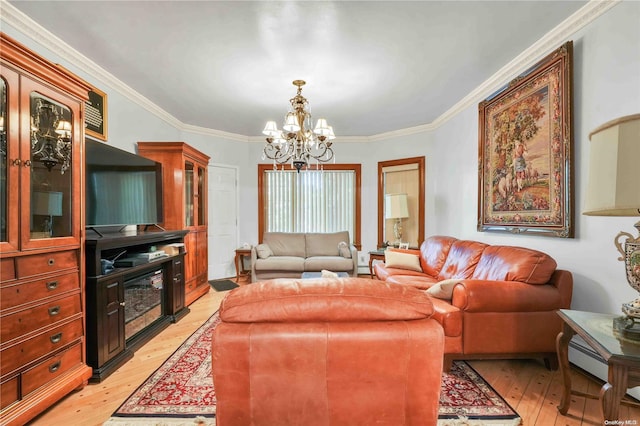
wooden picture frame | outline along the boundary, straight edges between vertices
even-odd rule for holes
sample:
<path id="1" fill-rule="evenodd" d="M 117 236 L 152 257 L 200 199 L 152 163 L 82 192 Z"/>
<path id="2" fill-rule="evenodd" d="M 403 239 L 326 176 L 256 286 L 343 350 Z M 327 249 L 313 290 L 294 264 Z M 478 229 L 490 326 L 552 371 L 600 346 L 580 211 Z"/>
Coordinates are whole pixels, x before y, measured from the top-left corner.
<path id="1" fill-rule="evenodd" d="M 107 141 L 108 131 L 108 121 L 107 94 L 95 88 L 90 88 L 92 89 L 88 92 L 89 98 L 85 103 L 85 114 L 84 118 L 85 128 L 85 134 L 103 141 Z"/>
<path id="2" fill-rule="evenodd" d="M 572 59 L 572 42 L 568 41 L 498 92 L 479 104 L 479 168 L 478 231 L 499 231 L 569 238 L 574 238 L 573 152 Z"/>

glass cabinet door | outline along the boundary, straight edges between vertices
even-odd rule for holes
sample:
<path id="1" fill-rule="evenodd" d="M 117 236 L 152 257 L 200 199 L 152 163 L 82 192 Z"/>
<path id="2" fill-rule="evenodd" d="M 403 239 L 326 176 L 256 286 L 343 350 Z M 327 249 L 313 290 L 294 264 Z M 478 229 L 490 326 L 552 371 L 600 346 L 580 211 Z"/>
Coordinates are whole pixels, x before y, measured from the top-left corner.
<path id="1" fill-rule="evenodd" d="M 194 182 L 194 164 L 190 162 L 185 162 L 185 226 L 189 227 L 195 225 L 194 220 L 194 197 L 195 193 Z"/>
<path id="2" fill-rule="evenodd" d="M 30 130 L 31 150 L 30 157 L 31 165 L 30 188 L 31 200 L 30 231 L 31 239 L 35 239 L 70 236 L 72 224 L 71 204 L 72 194 L 72 175 L 70 171 L 72 156 L 72 114 L 70 108 L 33 91 L 30 95 L 31 126 Z"/>
<path id="3" fill-rule="evenodd" d="M 19 250 L 18 236 L 19 232 L 19 214 L 18 203 L 19 189 L 18 185 L 20 166 L 20 157 L 18 135 L 19 122 L 17 113 L 19 98 L 18 84 L 19 84 L 18 74 L 7 68 L 2 66 L 0 78 L 0 251 L 7 252 Z"/>
<path id="4" fill-rule="evenodd" d="M 206 197 L 204 185 L 205 179 L 205 169 L 202 167 L 197 167 L 197 189 L 198 187 L 197 196 L 197 225 L 201 226 L 205 224 L 205 211 Z"/>
<path id="5" fill-rule="evenodd" d="M 22 165 L 20 175 L 22 192 L 21 207 L 21 248 L 41 248 L 62 244 L 64 239 L 71 243 L 79 243 L 81 225 L 78 201 L 73 199 L 80 194 L 73 189 L 80 187 L 80 162 L 75 149 L 79 145 L 80 107 L 78 102 L 33 81 L 27 80 L 21 83 L 21 124 L 20 128 Z"/>

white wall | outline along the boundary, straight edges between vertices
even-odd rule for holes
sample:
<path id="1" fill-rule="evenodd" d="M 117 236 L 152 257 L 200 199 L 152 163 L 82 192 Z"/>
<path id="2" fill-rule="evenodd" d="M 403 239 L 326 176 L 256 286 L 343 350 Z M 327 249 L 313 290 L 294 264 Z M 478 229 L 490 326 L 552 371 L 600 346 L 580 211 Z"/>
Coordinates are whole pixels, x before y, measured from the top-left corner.
<path id="1" fill-rule="evenodd" d="M 477 108 L 473 105 L 433 131 L 369 143 L 335 142 L 338 163 L 362 163 L 362 252 L 375 249 L 377 241 L 377 161 L 426 155 L 426 235 L 444 234 L 491 243 L 531 247 L 548 253 L 556 259 L 560 268 L 570 270 L 574 277 L 573 308 L 587 311 L 619 313 L 621 303 L 635 298 L 637 294 L 627 284 L 622 263 L 617 260 L 618 254 L 613 244 L 613 237 L 621 230 L 635 233 L 633 225 L 638 218 L 587 217 L 580 214 L 588 171 L 589 132 L 600 124 L 617 117 L 640 112 L 640 2 L 624 1 L 571 37 L 574 42 L 574 164 L 576 238 L 567 239 L 499 233 L 477 232 Z M 184 141 L 211 156 L 212 162 L 238 166 L 240 171 L 240 241 L 257 242 L 257 164 L 269 162 L 261 159 L 262 144 L 182 131 L 141 107 L 114 89 L 58 57 L 4 22 L 1 30 L 54 62 L 58 62 L 107 93 L 109 102 L 109 144 L 134 152 L 136 141 Z M 604 378 L 602 367 L 573 354 L 571 360 Z M 217 208 L 214 200 L 210 200 L 210 208 Z"/>

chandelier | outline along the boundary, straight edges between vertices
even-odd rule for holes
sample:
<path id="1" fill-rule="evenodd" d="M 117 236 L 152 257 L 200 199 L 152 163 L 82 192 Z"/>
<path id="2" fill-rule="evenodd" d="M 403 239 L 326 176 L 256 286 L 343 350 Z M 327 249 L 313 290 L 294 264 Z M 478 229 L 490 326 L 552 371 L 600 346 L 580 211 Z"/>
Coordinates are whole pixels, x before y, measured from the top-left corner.
<path id="1" fill-rule="evenodd" d="M 283 130 L 279 130 L 275 121 L 268 121 L 262 133 L 267 136 L 262 159 L 268 158 L 274 161 L 274 169 L 279 164 L 283 165 L 288 163 L 299 172 L 303 168 L 308 166 L 310 161 L 315 160 L 316 164 L 327 162 L 335 158 L 331 147 L 332 141 L 335 137 L 332 127 L 328 125 L 326 120 L 322 118 L 318 119 L 314 128 L 312 122 L 307 99 L 301 95 L 302 86 L 306 84 L 304 80 L 294 80 L 292 84 L 298 87 L 296 96 L 290 99 L 291 108 L 285 116 Z"/>
<path id="2" fill-rule="evenodd" d="M 72 149 L 71 137 L 72 127 L 71 122 L 64 116 L 69 113 L 64 107 L 56 105 L 43 99 L 38 97 L 33 105 L 33 109 L 31 119 L 31 146 L 33 158 L 39 160 L 50 172 L 54 166 L 61 163 L 61 174 L 63 174 L 69 169 L 70 165 Z"/>

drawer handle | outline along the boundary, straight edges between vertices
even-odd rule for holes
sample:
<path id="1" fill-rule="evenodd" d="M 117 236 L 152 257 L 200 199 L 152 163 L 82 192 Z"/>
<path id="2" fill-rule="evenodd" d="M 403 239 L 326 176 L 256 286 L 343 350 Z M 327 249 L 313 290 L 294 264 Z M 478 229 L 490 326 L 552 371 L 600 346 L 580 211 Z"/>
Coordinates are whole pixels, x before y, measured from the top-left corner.
<path id="1" fill-rule="evenodd" d="M 12 161 L 12 165 L 16 166 L 20 166 L 22 163 L 23 162 L 19 159 L 15 159 Z"/>
<path id="2" fill-rule="evenodd" d="M 179 265 L 183 262 L 180 261 L 175 261 L 175 265 Z"/>
<path id="3" fill-rule="evenodd" d="M 60 342 L 62 338 L 62 332 L 61 332 L 54 335 L 50 336 L 50 341 L 55 344 L 56 343 Z"/>
<path id="4" fill-rule="evenodd" d="M 50 316 L 55 316 L 59 314 L 60 312 L 60 306 L 52 306 L 54 307 L 50 307 L 48 310 Z"/>
<path id="5" fill-rule="evenodd" d="M 58 282 L 56 281 L 46 282 L 46 286 L 48 290 L 53 290 L 57 288 L 58 284 Z"/>
<path id="6" fill-rule="evenodd" d="M 48 266 L 53 266 L 55 263 L 55 259 L 53 258 L 49 258 L 47 264 L 48 262 Z"/>
<path id="7" fill-rule="evenodd" d="M 59 369 L 61 365 L 61 361 L 57 361 L 49 366 L 49 368 L 48 368 L 50 373 L 54 373 Z"/>

